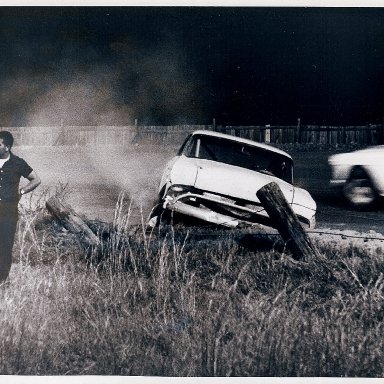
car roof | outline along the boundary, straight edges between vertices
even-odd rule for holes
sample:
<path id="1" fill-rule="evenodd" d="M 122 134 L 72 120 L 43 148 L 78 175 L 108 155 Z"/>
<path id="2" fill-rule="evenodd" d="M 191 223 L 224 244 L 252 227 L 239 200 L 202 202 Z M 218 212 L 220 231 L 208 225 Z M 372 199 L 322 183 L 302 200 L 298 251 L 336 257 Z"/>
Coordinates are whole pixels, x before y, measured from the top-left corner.
<path id="1" fill-rule="evenodd" d="M 262 143 L 257 142 L 252 140 L 231 135 L 213 131 L 207 130 L 197 130 L 192 133 L 192 135 L 198 135 L 196 134 L 210 136 L 227 139 L 250 145 L 283 155 L 291 159 L 292 161 L 292 157 L 286 152 L 275 147 Z"/>

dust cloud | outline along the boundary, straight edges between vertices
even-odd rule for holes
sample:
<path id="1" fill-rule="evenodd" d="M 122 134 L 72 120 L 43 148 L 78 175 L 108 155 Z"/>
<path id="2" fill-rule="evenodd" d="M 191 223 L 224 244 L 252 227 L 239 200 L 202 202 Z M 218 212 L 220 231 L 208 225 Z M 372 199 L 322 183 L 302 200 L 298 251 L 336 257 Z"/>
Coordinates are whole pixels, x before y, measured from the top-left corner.
<path id="1" fill-rule="evenodd" d="M 117 125 L 133 125 L 136 119 L 140 124 L 151 125 L 169 125 L 189 123 L 197 123 L 201 117 L 201 105 L 199 105 L 199 77 L 188 65 L 188 61 L 177 43 L 170 41 L 160 44 L 154 49 L 148 50 L 123 40 L 109 43 L 107 59 L 105 53 L 89 50 L 71 52 L 61 58 L 57 58 L 38 67 L 21 68 L 2 78 L 0 84 L 2 91 L 0 95 L 0 121 L 2 126 L 53 126 L 61 125 L 68 126 Z"/>
<path id="2" fill-rule="evenodd" d="M 118 104 L 114 98 L 115 74 L 111 73 L 101 72 L 95 71 L 85 73 L 73 78 L 68 81 L 56 83 L 46 92 L 36 97 L 29 107 L 25 117 L 27 126 L 78 125 L 123 125 L 131 122 L 134 114 L 134 107 L 127 104 Z"/>
<path id="3" fill-rule="evenodd" d="M 29 67 L 18 68 L 0 80 L 0 119 L 2 127 L 32 127 L 47 126 L 51 127 L 82 126 L 132 126 L 137 118 L 139 125 L 166 125 L 198 123 L 200 116 L 198 77 L 189 67 L 176 42 L 170 40 L 165 43 L 159 42 L 155 49 L 148 50 L 126 39 L 118 39 L 107 46 L 108 55 L 96 49 L 76 50 L 64 45 L 61 55 L 45 62 L 31 62 Z M 17 153 L 27 159 L 43 180 L 43 187 L 51 187 L 60 183 L 68 183 L 74 207 L 91 216 L 110 219 L 119 193 L 125 193 L 128 199 L 132 199 L 137 207 L 142 206 L 147 211 L 154 201 L 163 167 L 173 152 L 158 145 L 156 149 L 127 144 L 124 148 L 99 145 L 95 147 L 17 147 Z M 32 46 L 26 51 L 31 56 Z"/>

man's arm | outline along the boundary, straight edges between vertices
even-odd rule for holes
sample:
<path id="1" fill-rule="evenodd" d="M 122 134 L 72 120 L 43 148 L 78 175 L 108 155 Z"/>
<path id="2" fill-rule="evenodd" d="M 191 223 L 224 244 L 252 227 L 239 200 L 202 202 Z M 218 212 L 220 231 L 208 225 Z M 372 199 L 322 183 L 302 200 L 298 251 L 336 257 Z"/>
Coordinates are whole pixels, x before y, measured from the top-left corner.
<path id="1" fill-rule="evenodd" d="M 35 171 L 32 171 L 27 177 L 27 178 L 29 181 L 29 183 L 27 184 L 19 190 L 20 195 L 22 195 L 28 193 L 32 191 L 39 185 L 40 185 L 41 181 Z"/>

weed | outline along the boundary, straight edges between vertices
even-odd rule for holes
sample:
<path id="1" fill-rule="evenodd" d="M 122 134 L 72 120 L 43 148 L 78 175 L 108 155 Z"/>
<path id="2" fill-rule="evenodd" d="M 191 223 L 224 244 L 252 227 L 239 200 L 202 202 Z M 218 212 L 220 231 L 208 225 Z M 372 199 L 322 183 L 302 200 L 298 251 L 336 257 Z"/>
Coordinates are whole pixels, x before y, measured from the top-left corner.
<path id="1" fill-rule="evenodd" d="M 67 232 L 63 232 L 41 206 L 22 212 L 9 286 L 0 288 L 0 374 L 47 375 L 151 375 L 174 376 L 320 376 L 383 377 L 384 262 L 381 251 L 368 255 L 358 248 L 338 249 L 326 244 L 320 247 L 323 259 L 304 263 L 292 260 L 289 253 L 272 237 L 257 242 L 255 235 L 241 231 L 166 225 L 149 233 L 141 226 L 134 228 L 129 224 L 130 202 L 120 195 L 114 221 L 110 224 L 96 222 L 88 223 L 102 240 L 103 246 L 91 255 Z"/>

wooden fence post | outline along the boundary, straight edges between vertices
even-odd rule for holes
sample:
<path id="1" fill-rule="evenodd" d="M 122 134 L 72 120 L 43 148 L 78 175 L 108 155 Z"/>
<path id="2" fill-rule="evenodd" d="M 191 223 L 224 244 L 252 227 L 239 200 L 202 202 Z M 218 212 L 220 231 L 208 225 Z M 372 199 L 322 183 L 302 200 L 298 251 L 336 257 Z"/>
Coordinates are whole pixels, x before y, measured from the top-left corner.
<path id="1" fill-rule="evenodd" d="M 309 238 L 292 209 L 285 198 L 280 188 L 277 183 L 271 182 L 260 189 L 256 194 L 269 216 L 272 224 L 279 232 L 285 242 L 292 253 L 294 258 L 298 260 L 303 260 L 307 261 L 315 256 L 315 257 L 322 258 L 316 247 L 312 244 Z"/>
<path id="2" fill-rule="evenodd" d="M 384 117 L 383 120 L 379 134 L 378 144 L 384 144 Z"/>
<path id="3" fill-rule="evenodd" d="M 342 127 L 341 134 L 341 143 L 339 144 L 343 145 L 346 144 L 346 131 L 345 127 Z"/>
<path id="4" fill-rule="evenodd" d="M 271 141 L 271 131 L 270 126 L 268 123 L 265 127 L 265 131 L 264 140 L 265 143 L 270 143 Z"/>
<path id="5" fill-rule="evenodd" d="M 301 120 L 299 117 L 297 121 L 296 134 L 296 138 L 295 142 L 299 144 L 301 143 Z"/>
<path id="6" fill-rule="evenodd" d="M 57 197 L 52 197 L 47 200 L 46 205 L 48 210 L 60 223 L 63 227 L 69 231 L 77 236 L 81 243 L 87 247 L 97 247 L 101 245 L 100 239 L 98 237 L 89 227 L 84 221 L 73 209 L 70 205 L 62 203 Z"/>

